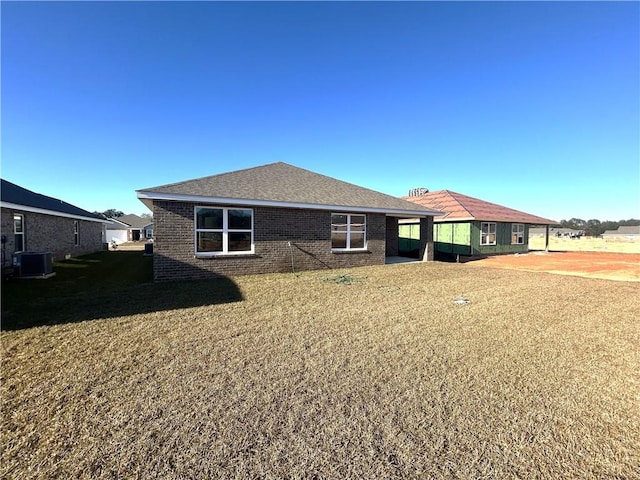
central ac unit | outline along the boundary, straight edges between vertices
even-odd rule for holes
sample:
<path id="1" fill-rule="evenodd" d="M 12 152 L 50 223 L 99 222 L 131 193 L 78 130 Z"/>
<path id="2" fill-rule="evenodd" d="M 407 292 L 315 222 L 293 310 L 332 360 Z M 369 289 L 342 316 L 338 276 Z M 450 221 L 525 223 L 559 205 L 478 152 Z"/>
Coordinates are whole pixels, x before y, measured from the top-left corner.
<path id="1" fill-rule="evenodd" d="M 22 252 L 13 254 L 13 266 L 17 277 L 45 277 L 53 274 L 52 255 L 50 252 Z"/>

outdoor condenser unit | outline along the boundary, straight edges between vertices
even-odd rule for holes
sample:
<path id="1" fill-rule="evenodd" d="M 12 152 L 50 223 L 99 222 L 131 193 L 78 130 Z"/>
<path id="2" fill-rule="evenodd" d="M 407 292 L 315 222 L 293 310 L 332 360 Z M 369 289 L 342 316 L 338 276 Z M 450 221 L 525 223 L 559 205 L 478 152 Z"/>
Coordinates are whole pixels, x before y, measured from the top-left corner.
<path id="1" fill-rule="evenodd" d="M 13 265 L 16 276 L 21 277 L 33 277 L 40 276 L 44 277 L 53 273 L 52 258 L 52 254 L 49 252 L 21 252 L 13 254 Z"/>

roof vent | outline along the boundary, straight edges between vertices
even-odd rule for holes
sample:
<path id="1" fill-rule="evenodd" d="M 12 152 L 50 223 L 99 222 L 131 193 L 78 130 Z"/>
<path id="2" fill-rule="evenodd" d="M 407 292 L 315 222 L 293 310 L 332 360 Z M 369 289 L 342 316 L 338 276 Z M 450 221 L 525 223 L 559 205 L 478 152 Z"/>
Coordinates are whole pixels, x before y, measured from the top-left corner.
<path id="1" fill-rule="evenodd" d="M 424 187 L 419 187 L 417 188 L 413 188 L 409 190 L 409 197 L 421 196 L 429 192 L 429 189 Z"/>

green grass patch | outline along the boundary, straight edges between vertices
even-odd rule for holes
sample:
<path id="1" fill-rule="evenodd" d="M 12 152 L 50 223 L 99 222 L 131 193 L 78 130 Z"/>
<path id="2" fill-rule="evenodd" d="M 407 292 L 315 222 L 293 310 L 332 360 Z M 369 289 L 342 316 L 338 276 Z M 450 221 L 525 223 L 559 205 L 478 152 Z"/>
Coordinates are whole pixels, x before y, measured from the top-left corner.
<path id="1" fill-rule="evenodd" d="M 107 294 L 114 292 L 118 295 L 126 295 L 126 289 L 152 282 L 152 257 L 146 257 L 140 252 L 124 252 L 100 252 L 53 263 L 53 268 L 56 276 L 46 279 L 27 279 L 13 278 L 2 281 L 2 329 L 6 330 L 60 322 L 65 316 L 98 298 L 102 298 Z"/>
<path id="2" fill-rule="evenodd" d="M 94 292 L 122 288 L 152 281 L 152 258 L 136 251 L 105 251 L 53 263 L 55 276 L 45 280 L 13 278 L 3 283 L 3 300 L 20 302 L 30 300 L 34 294 L 41 296 L 56 296 L 60 293 L 76 293 L 81 292 L 90 294 Z"/>
<path id="3" fill-rule="evenodd" d="M 120 252 L 102 252 L 54 263 L 55 276 L 45 280 L 37 279 L 11 279 L 2 281 L 2 330 L 13 330 L 45 325 L 52 325 L 168 310 L 237 301 L 242 298 L 235 283 L 227 278 L 204 281 L 156 284 L 152 283 L 152 257 L 144 256 L 141 252 L 124 251 Z"/>

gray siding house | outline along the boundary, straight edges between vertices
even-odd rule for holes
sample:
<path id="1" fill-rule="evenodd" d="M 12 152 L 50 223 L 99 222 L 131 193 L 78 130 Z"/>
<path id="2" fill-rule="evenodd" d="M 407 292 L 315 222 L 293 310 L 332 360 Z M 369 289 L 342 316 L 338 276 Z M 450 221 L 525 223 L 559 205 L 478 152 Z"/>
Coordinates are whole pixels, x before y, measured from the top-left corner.
<path id="1" fill-rule="evenodd" d="M 130 226 L 126 223 L 119 221 L 118 218 L 107 218 L 108 222 L 105 227 L 105 231 L 106 241 L 111 244 L 113 243 L 118 244 L 124 243 L 129 241 L 129 237 L 130 233 L 129 230 Z"/>
<path id="2" fill-rule="evenodd" d="M 640 226 L 619 226 L 617 230 L 608 230 L 603 233 L 602 237 L 606 239 L 636 241 L 640 240 Z"/>
<path id="3" fill-rule="evenodd" d="M 61 260 L 68 256 L 77 256 L 92 253 L 103 249 L 103 233 L 105 220 L 87 211 L 58 199 L 36 193 L 5 180 L 1 180 L 1 199 L 2 263 L 3 267 L 11 266 L 11 258 L 13 253 L 24 251 L 51 252 L 53 260 Z"/>
<path id="4" fill-rule="evenodd" d="M 420 259 L 433 260 L 432 229 L 434 210 L 388 195 L 338 180 L 284 163 L 280 162 L 266 165 L 137 191 L 138 198 L 154 213 L 154 277 L 156 281 L 202 278 L 232 275 L 306 270 L 384 264 L 386 256 L 398 255 L 398 219 L 403 218 L 418 218 L 423 235 L 420 247 Z"/>
<path id="5" fill-rule="evenodd" d="M 106 226 L 106 233 L 107 241 L 116 243 L 133 242 L 149 239 L 153 237 L 153 223 L 151 219 L 133 214 L 128 214 L 113 218 L 108 218 L 109 222 Z"/>

